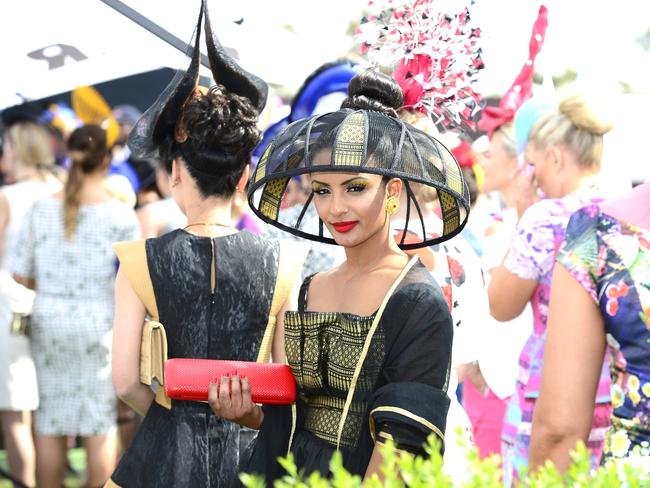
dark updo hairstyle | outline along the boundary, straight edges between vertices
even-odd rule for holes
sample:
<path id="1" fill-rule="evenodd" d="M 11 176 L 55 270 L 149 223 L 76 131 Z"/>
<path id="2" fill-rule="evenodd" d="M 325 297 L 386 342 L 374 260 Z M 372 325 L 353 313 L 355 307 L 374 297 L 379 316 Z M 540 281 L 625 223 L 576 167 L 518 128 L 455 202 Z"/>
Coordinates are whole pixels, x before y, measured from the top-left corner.
<path id="1" fill-rule="evenodd" d="M 258 111 L 249 99 L 226 91 L 221 85 L 215 85 L 206 94 L 196 93 L 190 97 L 185 105 L 181 122 L 188 137 L 186 142 L 173 142 L 171 157 L 163 158 L 169 161 L 179 156 L 185 161 L 188 171 L 196 183 L 203 197 L 214 196 L 230 197 L 234 192 L 237 184 L 246 166 L 250 163 L 252 151 L 260 141 L 261 131 L 257 128 Z"/>
<path id="2" fill-rule="evenodd" d="M 85 125 L 72 132 L 67 142 L 70 160 L 70 165 L 67 179 L 64 189 L 64 228 L 66 240 L 71 240 L 76 228 L 80 204 L 80 193 L 85 175 L 92 173 L 107 165 L 109 152 L 107 145 L 106 131 L 96 125 Z"/>
<path id="3" fill-rule="evenodd" d="M 348 88 L 348 97 L 341 103 L 341 109 L 364 110 L 378 112 L 395 119 L 399 119 L 398 110 L 403 106 L 404 98 L 403 91 L 396 81 L 390 76 L 374 69 L 368 69 L 358 74 L 351 79 Z M 391 147 L 389 139 L 379 137 L 371 139 L 376 143 L 368 145 L 368 154 L 374 155 L 379 158 L 388 153 Z M 383 182 L 388 182 L 390 178 L 383 176 Z M 324 141 L 328 145 L 334 141 Z"/>
<path id="4" fill-rule="evenodd" d="M 369 69 L 353 77 L 350 81 L 348 89 L 348 97 L 341 103 L 341 109 L 350 108 L 354 110 L 368 110 L 383 113 L 394 118 L 398 118 L 397 110 L 402 107 L 404 100 L 404 96 L 401 88 L 393 78 L 388 75 L 372 69 Z"/>

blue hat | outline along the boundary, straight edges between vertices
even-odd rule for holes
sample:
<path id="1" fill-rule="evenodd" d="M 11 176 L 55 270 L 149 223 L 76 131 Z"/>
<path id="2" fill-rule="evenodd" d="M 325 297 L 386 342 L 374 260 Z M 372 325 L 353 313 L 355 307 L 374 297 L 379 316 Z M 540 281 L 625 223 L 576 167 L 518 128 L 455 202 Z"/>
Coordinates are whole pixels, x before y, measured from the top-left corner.
<path id="1" fill-rule="evenodd" d="M 530 132 L 535 124 L 545 115 L 557 107 L 557 103 L 550 100 L 539 97 L 532 97 L 521 105 L 517 111 L 514 118 L 514 125 L 516 145 L 516 152 L 518 156 L 524 153 L 527 145 Z"/>
<path id="2" fill-rule="evenodd" d="M 362 72 L 364 68 L 352 61 L 344 59 L 331 62 L 322 65 L 306 78 L 293 100 L 290 114 L 266 129 L 260 143 L 253 152 L 253 160 L 259 159 L 272 139 L 286 127 L 293 122 L 316 114 L 316 108 L 326 112 L 335 111 L 340 107 L 340 100 L 336 107 L 325 108 L 318 104 L 329 95 L 336 93 L 344 94 L 343 98 L 347 95 L 349 82 L 356 75 Z"/>

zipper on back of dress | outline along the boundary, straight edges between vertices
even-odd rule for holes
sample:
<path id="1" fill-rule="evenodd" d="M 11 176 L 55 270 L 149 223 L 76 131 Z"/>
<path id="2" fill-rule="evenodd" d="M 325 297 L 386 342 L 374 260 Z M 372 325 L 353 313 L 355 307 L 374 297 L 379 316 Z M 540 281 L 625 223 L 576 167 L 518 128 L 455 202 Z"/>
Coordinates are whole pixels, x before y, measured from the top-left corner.
<path id="1" fill-rule="evenodd" d="M 209 360 L 211 349 L 211 325 L 214 317 L 216 298 L 216 244 L 214 238 L 210 236 L 211 250 L 210 275 L 210 294 L 209 317 L 209 322 L 207 325 L 207 338 L 205 358 Z"/>
<path id="2" fill-rule="evenodd" d="M 216 245 L 213 238 L 211 238 L 211 268 L 210 272 L 211 300 L 211 304 L 213 305 L 215 304 L 216 284 Z"/>

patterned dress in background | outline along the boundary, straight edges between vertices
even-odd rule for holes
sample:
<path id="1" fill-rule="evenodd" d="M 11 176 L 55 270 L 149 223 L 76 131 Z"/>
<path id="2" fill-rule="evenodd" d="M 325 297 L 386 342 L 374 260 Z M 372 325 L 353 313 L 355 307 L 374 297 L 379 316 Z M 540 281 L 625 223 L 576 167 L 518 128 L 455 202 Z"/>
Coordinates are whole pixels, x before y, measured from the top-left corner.
<path id="1" fill-rule="evenodd" d="M 19 276 L 36 279 L 36 295 L 32 316 L 31 346 L 37 374 L 40 405 L 35 417 L 35 430 L 38 435 L 56 436 L 69 435 L 90 436 L 108 434 L 116 425 L 116 399 L 111 380 L 111 351 L 113 316 L 113 296 L 116 261 L 112 246 L 112 242 L 136 238 L 139 232 L 135 215 L 131 209 L 114 200 L 94 205 L 82 205 L 79 212 L 78 224 L 72 241 L 66 241 L 64 234 L 62 201 L 52 198 L 46 198 L 36 203 L 27 215 L 9 264 L 11 271 Z"/>
<path id="2" fill-rule="evenodd" d="M 530 207 L 521 218 L 504 264 L 511 273 L 523 279 L 536 281 L 537 285 L 530 300 L 533 312 L 533 330 L 521 353 L 519 361 L 519 372 L 515 391 L 507 407 L 503 433 L 504 476 L 506 484 L 517 478 L 522 469 L 527 466 L 528 451 L 534 407 L 540 391 L 544 348 L 553 265 L 564 236 L 566 227 L 571 214 L 585 206 L 595 203 L 598 199 L 588 195 L 569 195 L 563 198 L 543 200 Z M 610 383 L 607 360 L 603 366 L 597 394 L 592 428 L 587 445 L 592 451 L 591 461 L 595 467 L 600 459 L 605 432 L 609 426 L 611 409 L 609 391 Z"/>
<path id="3" fill-rule="evenodd" d="M 567 228 L 566 239 L 557 259 L 587 291 L 598 306 L 604 321 L 611 358 L 611 394 L 613 410 L 612 425 L 607 433 L 604 448 L 604 458 L 643 457 L 650 467 L 650 231 L 620 221 L 603 213 L 596 204 L 585 208 L 573 215 Z"/>

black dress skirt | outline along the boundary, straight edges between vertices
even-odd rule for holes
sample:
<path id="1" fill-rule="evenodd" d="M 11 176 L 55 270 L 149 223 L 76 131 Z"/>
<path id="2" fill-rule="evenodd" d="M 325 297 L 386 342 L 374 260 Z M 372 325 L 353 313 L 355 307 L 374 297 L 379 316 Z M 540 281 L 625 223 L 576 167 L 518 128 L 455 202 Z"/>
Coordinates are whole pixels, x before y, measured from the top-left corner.
<path id="1" fill-rule="evenodd" d="M 164 236 L 146 241 L 146 258 L 161 322 L 166 329 L 169 358 L 200 358 L 256 361 L 267 324 L 278 271 L 279 245 L 277 241 L 270 241 L 246 231 L 224 237 L 212 238 L 195 236 L 182 230 L 178 230 Z M 134 487 L 226 487 L 238 484 L 240 453 L 256 433 L 215 416 L 206 403 L 173 401 L 170 410 L 153 401 L 133 442 L 121 459 L 107 486 Z M 211 289 L 214 275 L 215 290 Z"/>
<path id="2" fill-rule="evenodd" d="M 268 485 L 285 473 L 275 459 L 291 452 L 298 467 L 308 474 L 316 470 L 328 477 L 330 458 L 337 449 L 341 451 L 344 465 L 350 472 L 364 476 L 377 439 L 392 438 L 398 448 L 421 454 L 425 439 L 433 432 L 443 441 L 449 401 L 446 393 L 450 368 L 453 330 L 449 309 L 440 289 L 424 266 L 415 257 L 399 278 L 380 309 L 372 316 L 362 317 L 346 313 L 305 312 L 310 278 L 302 284 L 298 311 L 285 314 L 285 338 L 288 361 L 299 385 L 299 399 L 294 408 L 281 406 L 264 407 L 265 418 L 260 433 L 248 451 L 245 471 L 264 476 Z"/>

